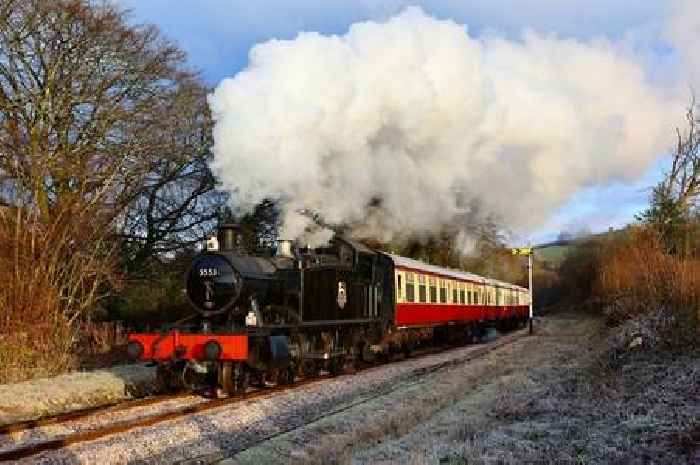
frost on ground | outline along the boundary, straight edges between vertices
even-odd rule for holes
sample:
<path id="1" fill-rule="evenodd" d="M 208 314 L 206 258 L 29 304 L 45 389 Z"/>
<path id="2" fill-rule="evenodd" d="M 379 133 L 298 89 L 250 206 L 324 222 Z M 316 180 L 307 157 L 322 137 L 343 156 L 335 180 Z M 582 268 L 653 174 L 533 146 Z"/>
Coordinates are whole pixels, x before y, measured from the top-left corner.
<path id="1" fill-rule="evenodd" d="M 484 357 L 406 383 L 389 394 L 283 435 L 240 453 L 220 464 L 296 463 L 301 464 L 518 464 L 522 463 L 561 464 L 599 463 L 620 464 L 671 464 L 692 463 L 696 459 L 700 408 L 697 391 L 700 384 L 700 359 L 697 352 L 656 350 L 639 343 L 636 338 L 607 337 L 598 320 L 586 316 L 566 315 L 549 317 L 538 329 L 536 336 L 519 340 Z"/>
<path id="2" fill-rule="evenodd" d="M 34 420 L 39 418 L 77 410 L 111 404 L 124 400 L 145 395 L 155 384 L 155 369 L 144 365 L 125 365 L 106 369 L 88 372 L 75 372 L 51 378 L 37 379 L 14 384 L 0 385 L 0 426 L 23 421 Z"/>

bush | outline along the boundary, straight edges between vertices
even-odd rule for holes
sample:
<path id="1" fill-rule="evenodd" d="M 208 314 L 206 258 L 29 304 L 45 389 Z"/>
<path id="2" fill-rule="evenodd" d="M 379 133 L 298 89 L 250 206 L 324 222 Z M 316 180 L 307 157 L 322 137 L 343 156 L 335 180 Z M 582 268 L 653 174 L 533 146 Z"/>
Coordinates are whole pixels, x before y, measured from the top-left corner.
<path id="1" fill-rule="evenodd" d="M 25 210 L 8 208 L 0 216 L 0 263 L 8 265 L 0 268 L 0 307 L 2 314 L 0 321 L 0 383 L 58 373 L 75 366 L 77 362 L 73 350 L 80 337 L 80 324 L 88 320 L 104 293 L 113 273 L 110 250 L 104 241 L 83 239 L 93 236 L 93 218 L 68 211 L 58 212 L 50 219 L 41 220 L 37 214 L 27 214 Z"/>
<path id="2" fill-rule="evenodd" d="M 176 265 L 173 269 L 168 270 L 164 269 L 149 279 L 137 279 L 126 282 L 122 290 L 109 301 L 108 307 L 111 318 L 123 321 L 128 324 L 137 326 L 148 325 L 156 325 L 160 323 L 176 321 L 192 313 L 185 292 L 183 274 Z"/>
<path id="3" fill-rule="evenodd" d="M 700 261 L 692 255 L 673 255 L 666 253 L 660 236 L 650 227 L 635 227 L 630 229 L 628 234 L 603 243 L 593 292 L 603 299 L 605 314 L 610 324 L 616 324 L 641 315 L 660 311 L 671 315 L 677 329 L 673 337 L 681 336 L 682 341 L 694 340 L 700 318 Z"/>

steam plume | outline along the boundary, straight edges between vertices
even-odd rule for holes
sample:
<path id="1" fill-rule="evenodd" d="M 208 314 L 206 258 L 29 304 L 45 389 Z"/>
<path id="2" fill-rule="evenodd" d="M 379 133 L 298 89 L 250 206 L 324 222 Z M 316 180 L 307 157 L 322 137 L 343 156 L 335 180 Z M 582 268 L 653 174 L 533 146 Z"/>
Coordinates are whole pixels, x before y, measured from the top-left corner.
<path id="1" fill-rule="evenodd" d="M 279 199 L 283 213 L 282 236 L 317 243 L 328 239 L 330 232 L 312 226 L 308 216 L 299 212 L 308 209 L 320 215 L 327 224 L 350 224 L 352 234 L 386 240 L 413 238 L 446 230 L 467 231 L 469 225 L 484 216 L 496 216 L 513 231 L 531 231 L 580 189 L 614 180 L 632 180 L 640 176 L 667 147 L 677 112 L 676 102 L 649 82 L 641 65 L 614 44 L 600 40 L 589 43 L 528 32 L 517 42 L 494 37 L 471 38 L 464 26 L 430 17 L 418 8 L 409 8 L 385 22 L 363 22 L 352 25 L 344 36 L 325 36 L 308 31 L 289 41 L 271 40 L 251 49 L 248 68 L 221 82 L 209 100 L 216 119 L 213 167 L 226 188 L 234 192 L 234 204 L 248 208 L 265 198 Z"/>

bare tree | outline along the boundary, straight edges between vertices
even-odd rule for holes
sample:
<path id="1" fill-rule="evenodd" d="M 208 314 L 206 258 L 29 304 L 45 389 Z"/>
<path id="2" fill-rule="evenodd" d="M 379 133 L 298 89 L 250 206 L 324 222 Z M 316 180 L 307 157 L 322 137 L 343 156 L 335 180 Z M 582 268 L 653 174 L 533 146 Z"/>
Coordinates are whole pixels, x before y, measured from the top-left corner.
<path id="1" fill-rule="evenodd" d="M 698 203 L 700 199 L 700 120 L 695 113 L 696 105 L 694 97 L 686 113 L 687 127 L 682 131 L 677 128 L 677 143 L 670 169 L 666 172 L 662 181 L 652 189 L 650 205 L 639 217 L 642 221 L 653 226 L 659 231 L 668 251 L 675 253 L 682 251 L 686 253 L 690 252 L 692 247 L 691 240 L 696 233 L 698 214 Z"/>
<path id="2" fill-rule="evenodd" d="M 8 334 L 17 325 L 61 325 L 68 327 L 90 311 L 110 287 L 110 279 L 115 273 L 116 232 L 144 238 L 146 254 L 168 249 L 168 235 L 180 234 L 208 219 L 200 216 L 201 194 L 211 191 L 213 183 L 206 164 L 208 125 L 203 106 L 205 91 L 192 73 L 183 70 L 183 52 L 163 38 L 153 26 L 129 26 L 124 12 L 109 3 L 84 0 L 6 0 L 0 3 L 0 201 L 9 205 L 0 220 L 0 306 L 4 312 L 0 333 Z M 43 335 L 57 331 L 43 328 Z"/>
<path id="3" fill-rule="evenodd" d="M 84 1 L 8 0 L 0 11 L 0 146 L 4 156 L 0 161 L 0 168 L 16 199 L 35 208 L 44 219 L 49 219 L 53 208 L 76 198 L 103 205 L 100 218 L 114 218 L 131 199 L 149 162 L 149 155 L 155 151 L 154 139 L 148 136 L 152 124 L 158 116 L 151 111 L 164 96 L 181 73 L 177 70 L 184 56 L 180 51 L 160 37 L 153 27 L 132 28 L 125 24 L 124 13 L 107 4 L 94 7 Z"/>
<path id="4" fill-rule="evenodd" d="M 660 187 L 663 191 L 662 195 L 674 199 L 681 207 L 689 212 L 696 207 L 700 194 L 700 119 L 695 114 L 696 105 L 694 97 L 686 113 L 687 128 L 684 133 L 677 129 L 677 147 L 673 157 L 672 165 Z"/>
<path id="5" fill-rule="evenodd" d="M 207 88 L 190 78 L 179 81 L 171 90 L 167 98 L 161 101 L 154 111 L 162 117 L 151 126 L 150 135 L 158 140 L 151 145 L 158 148 L 156 153 L 150 154 L 151 162 L 134 199 L 125 210 L 117 225 L 119 236 L 123 241 L 126 261 L 130 270 L 140 272 L 149 259 L 162 257 L 198 242 L 210 231 L 225 200 L 224 195 L 215 190 L 216 183 L 209 167 L 212 123 L 206 100 Z"/>

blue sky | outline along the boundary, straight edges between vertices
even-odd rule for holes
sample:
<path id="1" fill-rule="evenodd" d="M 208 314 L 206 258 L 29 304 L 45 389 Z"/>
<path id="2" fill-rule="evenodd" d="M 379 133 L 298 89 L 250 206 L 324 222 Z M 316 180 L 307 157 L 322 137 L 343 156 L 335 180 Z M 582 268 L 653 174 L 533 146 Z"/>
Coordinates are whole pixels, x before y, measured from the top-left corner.
<path id="1" fill-rule="evenodd" d="M 419 5 L 428 13 L 439 18 L 448 18 L 467 25 L 472 35 L 495 33 L 516 39 L 527 29 L 586 40 L 601 38 L 629 42 L 631 47 L 644 47 L 648 69 L 653 76 L 659 69 L 659 79 L 663 79 L 663 73 L 674 60 L 674 55 L 667 45 L 658 39 L 668 7 L 668 2 L 661 0 L 549 0 L 475 0 L 469 1 L 443 0 L 412 2 L 393 0 L 376 2 L 365 0 L 343 1 L 321 0 L 276 1 L 170 0 L 121 0 L 119 4 L 132 10 L 131 20 L 135 23 L 152 23 L 188 53 L 188 60 L 193 68 L 200 70 L 205 80 L 212 85 L 246 67 L 248 51 L 254 44 L 271 39 L 291 39 L 301 31 L 316 31 L 326 34 L 341 34 L 354 22 L 369 19 L 381 19 L 393 15 L 407 5 Z M 592 188 L 581 192 L 567 205 L 559 211 L 531 238 L 535 241 L 549 240 L 563 230 L 571 231 L 588 228 L 594 231 L 604 230 L 611 226 L 619 227 L 632 220 L 634 214 L 644 207 L 651 186 L 659 180 L 667 161 L 662 159 L 645 177 L 632 184 L 616 184 Z"/>

